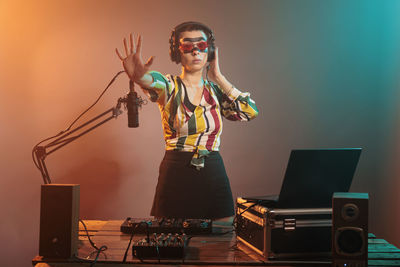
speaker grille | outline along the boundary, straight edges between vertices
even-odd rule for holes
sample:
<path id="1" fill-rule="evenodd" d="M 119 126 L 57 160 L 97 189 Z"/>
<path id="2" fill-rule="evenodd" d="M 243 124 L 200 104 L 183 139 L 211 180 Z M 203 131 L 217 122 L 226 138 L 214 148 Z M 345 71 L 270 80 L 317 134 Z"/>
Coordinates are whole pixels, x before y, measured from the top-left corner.
<path id="1" fill-rule="evenodd" d="M 339 228 L 336 232 L 335 243 L 336 250 L 339 255 L 354 255 L 354 256 L 362 254 L 365 246 L 366 240 L 364 240 L 364 233 L 363 229 L 354 227 L 345 227 Z"/>

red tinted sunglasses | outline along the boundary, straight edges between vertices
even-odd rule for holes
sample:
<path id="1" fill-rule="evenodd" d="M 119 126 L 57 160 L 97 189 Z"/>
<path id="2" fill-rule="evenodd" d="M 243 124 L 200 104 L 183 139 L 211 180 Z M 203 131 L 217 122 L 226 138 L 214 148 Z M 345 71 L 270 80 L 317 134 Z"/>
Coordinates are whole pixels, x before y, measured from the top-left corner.
<path id="1" fill-rule="evenodd" d="M 208 43 L 205 41 L 201 41 L 195 44 L 193 43 L 181 43 L 179 47 L 183 53 L 190 53 L 197 49 L 201 52 L 206 52 L 206 51 L 208 47 Z"/>

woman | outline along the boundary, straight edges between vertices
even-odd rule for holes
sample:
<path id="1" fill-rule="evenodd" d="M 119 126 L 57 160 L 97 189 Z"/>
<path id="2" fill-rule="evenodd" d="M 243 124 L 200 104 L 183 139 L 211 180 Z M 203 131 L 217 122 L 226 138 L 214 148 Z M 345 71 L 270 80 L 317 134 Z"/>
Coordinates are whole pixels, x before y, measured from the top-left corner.
<path id="1" fill-rule="evenodd" d="M 249 93 L 242 93 L 231 84 L 220 71 L 218 59 L 218 48 L 214 48 L 214 34 L 206 25 L 196 22 L 185 22 L 174 28 L 170 40 L 170 52 L 171 60 L 182 65 L 182 73 L 178 76 L 168 75 L 164 76 L 158 72 L 149 70 L 154 58 L 153 56 L 144 64 L 141 55 L 142 40 L 139 34 L 136 49 L 131 34 L 129 45 L 124 38 L 125 58 L 116 49 L 116 53 L 121 60 L 125 70 L 130 79 L 140 85 L 153 102 L 157 102 L 159 106 L 166 145 L 166 152 L 160 166 L 158 182 L 151 212 L 154 217 L 194 219 L 198 218 L 215 219 L 225 218 L 234 215 L 234 206 L 229 182 L 222 159 L 219 153 L 220 137 L 222 130 L 222 116 L 230 120 L 247 121 L 257 116 L 258 111 Z M 206 67 L 206 80 L 202 77 Z"/>

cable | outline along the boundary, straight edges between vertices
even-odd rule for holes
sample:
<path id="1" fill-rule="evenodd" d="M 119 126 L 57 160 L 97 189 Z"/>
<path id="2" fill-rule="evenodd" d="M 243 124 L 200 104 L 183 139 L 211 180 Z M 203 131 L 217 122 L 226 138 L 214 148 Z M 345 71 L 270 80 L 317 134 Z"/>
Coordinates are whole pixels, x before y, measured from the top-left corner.
<path id="1" fill-rule="evenodd" d="M 210 64 L 208 64 L 206 68 L 206 80 L 209 81 L 208 77 L 208 73 L 210 68 Z"/>
<path id="2" fill-rule="evenodd" d="M 96 245 L 91 239 L 85 223 L 84 224 L 83 220 L 79 219 L 79 221 L 83 226 L 85 230 L 86 234 L 88 238 L 88 240 L 91 245 L 96 251 L 97 253 L 95 258 L 91 264 L 91 267 L 95 265 L 99 257 L 100 253 L 101 253 L 108 249 L 108 247 L 104 245 L 99 248 Z"/>
<path id="3" fill-rule="evenodd" d="M 143 221 L 139 223 L 134 227 L 134 229 L 132 231 L 128 245 L 128 247 L 126 249 L 123 259 L 122 263 L 125 263 L 126 261 L 126 260 L 130 246 L 131 246 L 132 240 L 135 233 L 135 231 L 138 227 L 140 225 L 143 223 L 146 223 Z"/>
<path id="4" fill-rule="evenodd" d="M 248 210 L 253 207 L 259 204 L 261 201 L 257 200 L 258 201 L 254 203 L 245 209 L 240 213 L 239 212 L 239 217 L 241 215 Z M 248 203 L 247 201 L 246 203 Z"/>
<path id="5" fill-rule="evenodd" d="M 107 86 L 96 100 L 91 106 L 90 106 L 74 120 L 66 130 L 63 131 L 65 132 L 71 129 L 72 126 L 87 112 L 95 105 L 96 105 L 101 98 L 111 85 L 115 80 L 121 73 L 126 72 L 124 71 L 119 71 L 112 79 Z"/>
<path id="6" fill-rule="evenodd" d="M 209 235 L 214 236 L 220 236 L 225 235 L 229 233 L 231 233 L 235 230 L 233 229 L 231 230 L 230 230 L 218 233 L 212 233 Z"/>
<path id="7" fill-rule="evenodd" d="M 83 221 L 84 220 L 79 219 L 79 221 L 83 226 L 86 232 L 86 234 L 91 245 L 94 249 L 98 251 L 99 250 L 100 250 L 91 239 L 89 233 L 85 224 Z M 106 248 L 107 250 L 107 247 Z"/>
<path id="8" fill-rule="evenodd" d="M 42 169 L 40 165 L 39 167 L 38 159 L 35 158 L 35 152 L 38 146 L 44 142 L 55 138 L 65 133 L 70 130 L 73 125 L 86 113 L 94 106 L 95 106 L 108 89 L 119 75 L 125 71 L 119 71 L 111 80 L 103 91 L 93 104 L 90 106 L 75 119 L 66 129 L 53 136 L 47 138 L 41 141 L 34 146 L 32 150 L 32 158 L 35 165 L 42 173 Z"/>
<path id="9" fill-rule="evenodd" d="M 97 253 L 96 256 L 94 260 L 91 264 L 90 267 L 92 267 L 96 264 L 99 257 L 100 253 L 107 249 L 107 246 L 103 245 L 103 247 L 102 245 L 98 251 L 97 249 Z"/>
<path id="10" fill-rule="evenodd" d="M 98 253 L 99 252 L 95 250 L 93 251 L 88 255 L 87 255 L 85 259 L 81 259 L 83 260 L 87 260 L 91 258 L 92 256 L 93 255 Z M 103 253 L 104 254 L 104 258 L 107 259 L 107 254 L 103 252 L 103 250 L 99 253 Z M 100 248 L 101 250 L 101 247 Z"/>
<path id="11" fill-rule="evenodd" d="M 159 250 L 158 239 L 156 233 L 155 234 L 155 243 L 157 255 L 158 263 L 161 263 L 161 259 Z"/>
<path id="12" fill-rule="evenodd" d="M 255 206 L 261 203 L 263 201 L 258 200 L 251 205 L 243 210 L 239 214 L 235 213 L 235 214 L 232 224 L 234 228 L 234 231 L 237 232 L 237 223 L 238 217 L 242 215 L 245 212 Z M 250 202 L 252 201 L 248 201 L 244 203 L 242 204 L 245 204 Z"/>

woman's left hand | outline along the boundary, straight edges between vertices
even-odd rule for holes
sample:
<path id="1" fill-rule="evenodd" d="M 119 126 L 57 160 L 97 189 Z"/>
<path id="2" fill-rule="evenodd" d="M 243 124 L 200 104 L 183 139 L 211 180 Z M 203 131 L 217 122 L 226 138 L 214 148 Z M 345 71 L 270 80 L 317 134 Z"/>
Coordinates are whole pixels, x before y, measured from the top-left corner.
<path id="1" fill-rule="evenodd" d="M 218 84 L 218 81 L 222 79 L 223 76 L 220 70 L 219 63 L 218 51 L 218 47 L 216 47 L 215 50 L 215 56 L 214 58 L 209 64 L 208 76 L 210 79 Z"/>
<path id="2" fill-rule="evenodd" d="M 233 89 L 233 86 L 225 77 L 221 72 L 219 66 L 218 48 L 216 48 L 215 51 L 215 58 L 210 62 L 209 67 L 208 73 L 208 77 L 220 87 L 228 96 Z"/>

